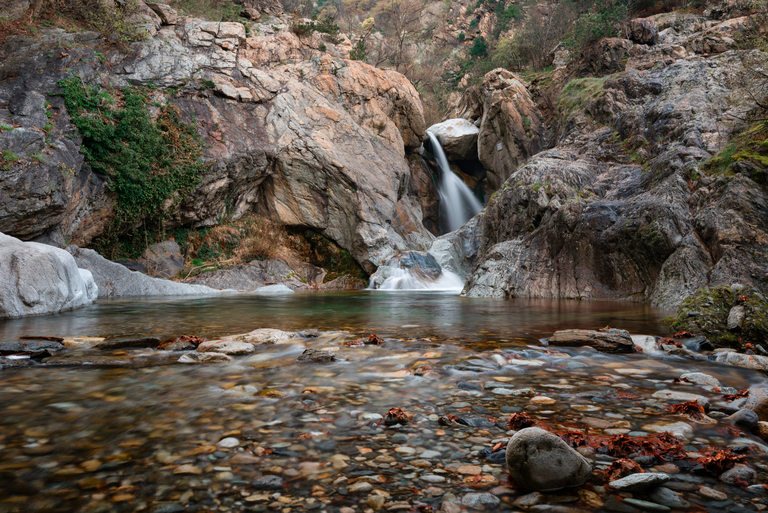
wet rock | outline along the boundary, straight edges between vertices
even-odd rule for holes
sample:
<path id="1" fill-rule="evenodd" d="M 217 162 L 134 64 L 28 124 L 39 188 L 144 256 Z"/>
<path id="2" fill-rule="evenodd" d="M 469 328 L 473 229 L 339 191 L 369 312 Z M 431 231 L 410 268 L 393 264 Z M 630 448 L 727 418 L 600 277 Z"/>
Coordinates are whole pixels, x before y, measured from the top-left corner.
<path id="1" fill-rule="evenodd" d="M 715 500 L 721 501 L 726 500 L 728 496 L 724 493 L 718 490 L 705 486 L 699 486 L 699 493 L 703 496 Z"/>
<path id="2" fill-rule="evenodd" d="M 656 511 L 663 512 L 670 511 L 670 507 L 652 502 L 639 499 L 631 498 L 625 498 L 624 502 L 633 506 L 635 506 L 647 511 Z"/>
<path id="3" fill-rule="evenodd" d="M 447 120 L 429 127 L 427 131 L 433 133 L 438 139 L 446 155 L 449 160 L 477 160 L 478 156 L 477 151 L 477 144 L 479 129 L 475 124 L 468 120 L 460 118 L 456 118 Z"/>
<path id="4" fill-rule="evenodd" d="M 195 363 L 215 363 L 228 362 L 233 360 L 231 356 L 223 353 L 213 352 L 206 352 L 202 353 L 191 353 L 182 355 L 177 362 L 190 364 Z"/>
<path id="5" fill-rule="evenodd" d="M 227 355 L 243 355 L 255 352 L 255 348 L 253 344 L 232 340 L 213 340 L 211 341 L 205 341 L 198 345 L 197 351 L 202 353 L 211 352 L 221 353 Z"/>
<path id="6" fill-rule="evenodd" d="M 749 432 L 757 431 L 759 418 L 757 413 L 749 409 L 743 408 L 729 416 L 725 417 L 723 420 Z"/>
<path id="7" fill-rule="evenodd" d="M 244 342 L 255 345 L 262 344 L 277 344 L 288 343 L 305 337 L 300 333 L 290 332 L 269 328 L 260 328 L 247 333 L 224 337 L 220 340 Z"/>
<path id="8" fill-rule="evenodd" d="M 723 352 L 715 355 L 715 361 L 721 364 L 739 367 L 756 370 L 760 370 L 764 371 L 768 370 L 768 356 L 752 355 L 734 352 Z"/>
<path id="9" fill-rule="evenodd" d="M 754 484 L 756 485 L 751 485 L 747 487 L 747 491 L 748 491 L 756 495 L 764 496 L 768 496 L 768 486 L 763 484 Z"/>
<path id="10" fill-rule="evenodd" d="M 33 357 L 46 356 L 61 350 L 65 347 L 63 343 L 55 341 L 38 340 L 22 340 L 11 342 L 0 342 L 0 354 L 26 354 Z"/>
<path id="11" fill-rule="evenodd" d="M 52 246 L 33 242 L 23 242 L 0 232 L 0 274 L 3 278 L 0 282 L 0 319 L 52 313 L 75 309 L 91 303 L 96 299 L 98 292 L 92 275 L 88 270 L 80 269 L 70 254 L 63 250 Z"/>
<path id="12" fill-rule="evenodd" d="M 580 454 L 569 446 L 559 437 L 540 428 L 530 427 L 518 431 L 510 440 L 507 446 L 506 455 L 507 466 L 514 481 L 521 489 L 539 491 L 553 490 L 581 485 L 589 478 L 592 468 L 589 462 Z"/>
<path id="13" fill-rule="evenodd" d="M 678 438 L 686 439 L 690 439 L 693 437 L 694 431 L 690 425 L 684 422 L 677 422 L 673 423 L 656 423 L 643 426 L 643 430 L 651 432 L 660 433 L 667 432 Z"/>
<path id="14" fill-rule="evenodd" d="M 308 363 L 326 363 L 331 362 L 336 360 L 335 355 L 329 351 L 325 350 L 319 350 L 311 348 L 306 348 L 302 353 L 297 359 L 298 361 Z"/>
<path id="15" fill-rule="evenodd" d="M 768 421 L 768 389 L 763 385 L 754 385 L 749 390 L 749 394 L 745 403 L 744 407 L 754 411 L 762 421 Z"/>
<path id="16" fill-rule="evenodd" d="M 468 493 L 461 497 L 461 505 L 474 509 L 481 509 L 494 508 L 500 504 L 500 499 L 496 496 L 490 493 L 485 492 L 483 493 Z"/>
<path id="17" fill-rule="evenodd" d="M 274 475 L 267 475 L 257 479 L 251 483 L 252 487 L 257 490 L 278 490 L 282 489 L 283 484 L 283 480 L 280 476 Z"/>
<path id="18" fill-rule="evenodd" d="M 170 240 L 150 245 L 137 261 L 146 268 L 149 275 L 167 279 L 176 276 L 184 267 L 184 262 L 179 245 L 173 240 Z"/>
<path id="19" fill-rule="evenodd" d="M 216 445 L 221 448 L 232 448 L 237 447 L 241 444 L 238 439 L 233 437 L 227 437 L 220 440 Z"/>
<path id="20" fill-rule="evenodd" d="M 680 379 L 699 385 L 719 387 L 721 382 L 716 378 L 708 374 L 703 373 L 699 372 L 690 372 L 681 374 Z"/>
<path id="21" fill-rule="evenodd" d="M 680 494 L 664 486 L 659 486 L 651 491 L 647 496 L 647 499 L 651 501 L 668 507 L 674 509 L 682 509 L 687 508 L 691 505 L 687 500 L 683 499 Z"/>
<path id="22" fill-rule="evenodd" d="M 108 350 L 132 348 L 155 348 L 160 344 L 161 340 L 156 337 L 140 337 L 138 338 L 131 338 L 112 340 L 108 340 L 100 343 L 95 346 L 97 349 Z"/>
<path id="23" fill-rule="evenodd" d="M 373 489 L 373 485 L 367 481 L 358 481 L 354 483 L 349 487 L 349 493 L 362 493 L 371 491 Z"/>
<path id="24" fill-rule="evenodd" d="M 744 482 L 748 484 L 752 484 L 755 482 L 757 475 L 756 471 L 750 467 L 742 464 L 737 464 L 732 468 L 724 472 L 719 478 L 722 482 L 733 485 L 736 485 Z"/>
<path id="25" fill-rule="evenodd" d="M 634 345 L 628 331 L 611 329 L 598 331 L 592 330 L 571 329 L 558 331 L 549 338 L 549 344 L 557 346 L 590 346 L 604 352 L 620 353 L 635 352 Z"/>
<path id="26" fill-rule="evenodd" d="M 66 249 L 73 255 L 79 266 L 90 271 L 98 287 L 98 297 L 162 296 L 179 295 L 218 295 L 220 291 L 203 286 L 180 283 L 148 276 L 138 272 L 132 271 L 120 264 L 107 260 L 91 249 L 72 247 Z"/>
<path id="27" fill-rule="evenodd" d="M 650 473 L 640 473 L 632 474 L 621 479 L 609 482 L 609 486 L 616 490 L 623 491 L 640 491 L 655 487 L 665 483 L 670 480 L 670 475 L 665 473 L 652 472 Z"/>
<path id="28" fill-rule="evenodd" d="M 693 401 L 697 401 L 705 410 L 709 408 L 710 403 L 709 399 L 701 395 L 690 393 L 666 389 L 655 392 L 652 396 L 653 398 L 677 402 L 679 403 Z"/>

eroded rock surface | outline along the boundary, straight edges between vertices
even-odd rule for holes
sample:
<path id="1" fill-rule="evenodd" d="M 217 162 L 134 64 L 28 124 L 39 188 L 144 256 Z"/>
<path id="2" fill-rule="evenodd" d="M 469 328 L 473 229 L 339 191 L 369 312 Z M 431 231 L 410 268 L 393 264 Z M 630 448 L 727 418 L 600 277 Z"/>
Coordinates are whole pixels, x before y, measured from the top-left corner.
<path id="1" fill-rule="evenodd" d="M 0 233 L 0 319 L 21 317 L 32 315 L 54 313 L 77 308 L 91 303 L 96 299 L 98 292 L 93 276 L 88 270 L 80 269 L 72 256 L 64 250 L 44 244 L 31 242 L 23 242 L 13 237 Z"/>

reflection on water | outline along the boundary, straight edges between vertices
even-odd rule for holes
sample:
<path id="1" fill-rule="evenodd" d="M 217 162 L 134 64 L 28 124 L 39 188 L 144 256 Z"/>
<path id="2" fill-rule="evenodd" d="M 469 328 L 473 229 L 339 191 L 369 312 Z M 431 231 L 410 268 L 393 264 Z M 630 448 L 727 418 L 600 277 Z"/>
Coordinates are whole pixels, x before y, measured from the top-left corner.
<path id="1" fill-rule="evenodd" d="M 284 329 L 344 329 L 373 332 L 394 336 L 429 337 L 476 342 L 520 339 L 533 341 L 559 328 L 595 328 L 607 325 L 628 329 L 634 333 L 662 333 L 661 313 L 647 306 L 635 303 L 579 301 L 471 299 L 439 293 L 362 291 L 353 293 L 325 294 L 299 294 L 275 297 L 265 297 L 242 295 L 210 298 L 136 299 L 101 301 L 89 307 L 56 315 L 0 322 L 0 340 L 13 340 L 22 335 L 72 335 L 118 337 L 139 335 L 167 337 L 191 333 L 209 337 L 243 332 L 262 327 L 274 327 Z"/>

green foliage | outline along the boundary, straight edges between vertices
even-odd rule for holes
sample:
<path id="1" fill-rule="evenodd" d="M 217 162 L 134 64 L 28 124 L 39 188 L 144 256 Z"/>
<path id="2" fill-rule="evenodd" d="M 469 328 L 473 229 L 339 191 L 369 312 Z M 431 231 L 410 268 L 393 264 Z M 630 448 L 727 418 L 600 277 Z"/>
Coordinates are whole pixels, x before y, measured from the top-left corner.
<path id="1" fill-rule="evenodd" d="M 299 20 L 292 23 L 291 30 L 298 35 L 308 35 L 315 31 L 326 34 L 329 41 L 335 44 L 340 42 L 339 34 L 340 30 L 338 25 L 329 17 L 324 17 L 318 20 L 314 18 L 307 23 Z"/>
<path id="2" fill-rule="evenodd" d="M 622 24 L 626 22 L 628 15 L 628 0 L 597 0 L 588 11 L 583 13 L 575 20 L 571 34 L 565 44 L 573 50 L 580 50 L 599 39 L 618 35 Z"/>
<path id="3" fill-rule="evenodd" d="M 352 49 L 349 54 L 350 59 L 354 60 L 365 61 L 367 56 L 367 51 L 365 41 L 363 38 L 360 38 Z"/>
<path id="4" fill-rule="evenodd" d="M 8 170 L 21 160 L 22 160 L 20 156 L 15 153 L 11 151 L 5 150 L 0 150 L 0 171 L 6 171 Z"/>
<path id="5" fill-rule="evenodd" d="M 462 43 L 465 41 L 466 37 L 467 36 L 463 33 L 465 32 L 459 32 L 457 38 L 460 43 Z"/>
<path id="6" fill-rule="evenodd" d="M 117 205 L 112 225 L 97 244 L 113 256 L 139 254 L 156 232 L 161 231 L 168 200 L 177 203 L 197 184 L 206 165 L 201 161 L 202 150 L 200 141 L 193 127 L 182 123 L 175 107 L 168 105 L 161 107 L 155 121 L 147 110 L 149 100 L 145 91 L 138 88 L 125 89 L 112 94 L 97 87 L 85 85 L 79 77 L 75 76 L 59 82 L 67 109 L 73 122 L 84 138 L 80 149 L 93 170 L 109 177 L 108 186 L 117 196 Z"/>
<path id="7" fill-rule="evenodd" d="M 175 0 L 171 4 L 174 8 L 203 19 L 217 21 L 233 21 L 240 22 L 244 20 L 241 16 L 243 6 L 232 0 Z"/>
<path id="8" fill-rule="evenodd" d="M 725 148 L 707 162 L 701 169 L 706 172 L 730 175 L 740 172 L 746 174 L 753 180 L 763 185 L 768 185 L 768 121 L 760 120 L 749 125 L 742 131 L 731 137 Z"/>
<path id="9" fill-rule="evenodd" d="M 483 36 L 479 36 L 474 39 L 473 44 L 470 50 L 470 56 L 473 58 L 480 58 L 487 57 L 488 53 L 488 46 L 486 41 Z"/>
<path id="10" fill-rule="evenodd" d="M 469 28 L 472 30 L 473 30 L 477 29 L 479 25 L 479 21 L 477 18 L 473 18 L 470 22 L 469 24 Z"/>

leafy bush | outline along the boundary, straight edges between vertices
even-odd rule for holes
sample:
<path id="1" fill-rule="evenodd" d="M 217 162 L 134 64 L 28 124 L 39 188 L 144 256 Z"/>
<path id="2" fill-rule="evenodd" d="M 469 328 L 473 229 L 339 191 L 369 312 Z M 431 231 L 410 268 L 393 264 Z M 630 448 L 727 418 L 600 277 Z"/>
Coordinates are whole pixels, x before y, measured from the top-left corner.
<path id="1" fill-rule="evenodd" d="M 313 19 L 308 22 L 308 23 L 298 20 L 292 24 L 291 29 L 296 35 L 308 35 L 315 31 L 327 34 L 329 41 L 335 44 L 340 42 L 339 35 L 340 30 L 338 25 L 329 17 L 325 17 L 319 20 Z"/>
<path id="2" fill-rule="evenodd" d="M 176 204 L 197 184 L 206 165 L 201 160 L 202 150 L 199 138 L 194 128 L 181 122 L 177 108 L 171 105 L 161 106 L 156 121 L 152 119 L 147 108 L 149 101 L 146 91 L 139 88 L 131 88 L 111 93 L 97 87 L 85 85 L 79 77 L 74 76 L 59 82 L 67 109 L 73 122 L 83 136 L 81 150 L 93 171 L 108 176 L 108 187 L 116 194 L 117 200 L 115 215 L 109 228 L 96 244 L 113 256 L 138 254 L 163 227 L 164 213 L 168 211 L 168 200 Z"/>
<path id="3" fill-rule="evenodd" d="M 597 0 L 589 10 L 578 17 L 574 23 L 574 28 L 566 43 L 571 49 L 582 50 L 593 42 L 606 37 L 613 37 L 619 34 L 621 26 L 628 20 L 628 0 Z"/>
<path id="4" fill-rule="evenodd" d="M 40 0 L 33 3 L 33 17 L 56 16 L 62 16 L 83 25 L 87 28 L 98 32 L 119 44 L 126 44 L 147 38 L 147 33 L 136 21 L 133 17 L 141 12 L 139 0 L 125 0 L 121 2 L 107 2 L 100 0 Z"/>
<path id="5" fill-rule="evenodd" d="M 488 56 L 488 46 L 486 41 L 483 36 L 479 36 L 474 39 L 473 44 L 470 50 L 470 56 L 473 58 L 480 58 Z"/>

